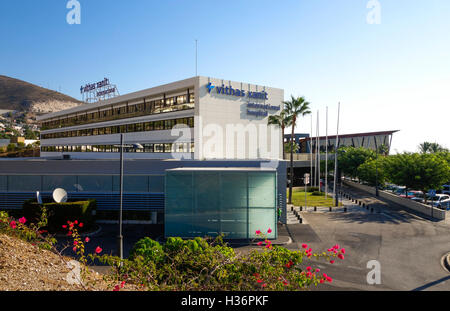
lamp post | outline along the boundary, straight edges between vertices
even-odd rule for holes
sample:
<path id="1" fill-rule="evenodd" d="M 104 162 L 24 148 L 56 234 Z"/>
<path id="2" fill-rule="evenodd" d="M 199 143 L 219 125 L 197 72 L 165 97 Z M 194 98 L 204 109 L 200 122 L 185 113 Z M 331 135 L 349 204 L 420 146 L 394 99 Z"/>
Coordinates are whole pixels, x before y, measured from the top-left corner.
<path id="1" fill-rule="evenodd" d="M 126 146 L 128 148 L 130 147 L 136 150 L 139 149 L 143 149 L 143 146 L 139 144 L 128 145 L 124 145 L 124 136 L 125 135 L 121 134 L 120 139 L 120 145 L 116 145 L 114 146 L 120 148 L 120 187 L 119 185 L 120 191 L 120 196 L 119 219 L 119 225 L 118 246 L 118 250 L 119 256 L 122 261 L 123 257 L 123 234 L 122 230 L 123 220 L 123 170 L 124 172 L 123 150 Z"/>

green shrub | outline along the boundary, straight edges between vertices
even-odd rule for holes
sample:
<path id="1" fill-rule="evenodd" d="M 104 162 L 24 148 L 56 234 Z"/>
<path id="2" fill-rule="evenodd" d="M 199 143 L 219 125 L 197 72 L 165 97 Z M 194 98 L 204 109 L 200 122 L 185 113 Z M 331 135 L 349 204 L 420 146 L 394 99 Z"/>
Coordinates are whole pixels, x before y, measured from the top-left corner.
<path id="1" fill-rule="evenodd" d="M 83 231 L 87 231 L 93 228 L 95 223 L 95 219 L 93 215 L 93 211 L 96 210 L 96 200 L 92 199 L 87 201 L 81 201 L 62 203 L 45 203 L 42 205 L 46 208 L 48 215 L 48 225 L 46 229 L 50 232 L 54 233 L 63 231 L 62 225 L 66 225 L 68 220 L 72 222 L 76 220 L 84 224 Z M 37 222 L 42 212 L 41 206 L 34 200 L 29 200 L 24 203 L 22 209 L 23 215 L 31 222 Z"/>
<path id="2" fill-rule="evenodd" d="M 320 191 L 319 187 L 308 187 L 307 190 L 307 192 L 311 193 L 314 192 Z"/>
<path id="3" fill-rule="evenodd" d="M 316 191 L 315 190 L 312 194 L 312 196 L 323 196 L 326 194 L 324 192 Z"/>
<path id="4" fill-rule="evenodd" d="M 317 259 L 322 258 L 328 261 L 338 256 L 332 251 L 324 252 L 320 254 L 309 253 L 305 244 L 304 250 L 292 251 L 282 247 L 273 246 L 266 240 L 266 246 L 251 251 L 247 254 L 236 254 L 233 249 L 224 244 L 220 236 L 214 240 L 198 238 L 191 240 L 184 240 L 180 238 L 169 238 L 163 245 L 148 238 L 143 239 L 137 242 L 132 251 L 129 259 L 121 260 L 117 257 L 106 255 L 99 257 L 93 257 L 115 268 L 115 272 L 110 277 L 117 283 L 124 279 L 127 283 L 143 285 L 151 290 L 164 291 L 174 290 L 189 291 L 193 290 L 208 291 L 251 291 L 265 289 L 278 291 L 283 290 L 300 290 L 323 283 L 329 277 L 307 266 L 306 260 L 312 258 Z"/>

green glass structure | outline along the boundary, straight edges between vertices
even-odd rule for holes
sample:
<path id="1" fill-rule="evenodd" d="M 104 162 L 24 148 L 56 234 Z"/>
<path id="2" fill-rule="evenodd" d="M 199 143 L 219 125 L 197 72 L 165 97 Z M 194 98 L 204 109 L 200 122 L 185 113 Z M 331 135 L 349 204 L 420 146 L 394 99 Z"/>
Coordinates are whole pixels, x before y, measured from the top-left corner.
<path id="1" fill-rule="evenodd" d="M 166 171 L 165 186 L 165 237 L 181 237 L 185 238 L 215 236 L 222 234 L 228 239 L 251 239 L 256 238 L 256 231 L 261 230 L 270 239 L 277 239 L 277 215 L 276 211 L 277 201 L 277 174 L 275 169 L 243 168 L 180 168 Z M 267 234 L 268 229 L 272 230 L 272 234 Z"/>

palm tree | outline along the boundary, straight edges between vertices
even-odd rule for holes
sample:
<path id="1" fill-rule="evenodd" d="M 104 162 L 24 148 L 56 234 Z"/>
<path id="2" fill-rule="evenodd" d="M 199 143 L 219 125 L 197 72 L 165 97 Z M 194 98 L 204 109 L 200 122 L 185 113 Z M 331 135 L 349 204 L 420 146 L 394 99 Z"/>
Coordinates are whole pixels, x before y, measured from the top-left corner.
<path id="1" fill-rule="evenodd" d="M 296 98 L 291 95 L 291 100 L 283 102 L 287 114 L 291 120 L 292 131 L 291 136 L 291 143 L 294 143 L 295 129 L 297 124 L 297 120 L 299 117 L 303 117 L 311 113 L 310 106 L 309 108 L 310 103 L 306 101 L 305 97 L 300 97 Z M 291 147 L 290 154 L 290 173 L 289 196 L 289 204 L 292 204 L 292 189 L 294 178 L 293 155 L 294 151 Z"/>
<path id="2" fill-rule="evenodd" d="M 444 152 L 448 150 L 439 144 L 435 143 L 425 142 L 419 145 L 419 151 L 424 154 L 429 153 L 435 153 Z"/>
<path id="3" fill-rule="evenodd" d="M 278 115 L 270 116 L 268 122 L 269 125 L 275 125 L 280 127 L 281 129 L 282 140 L 281 140 L 283 144 L 283 161 L 285 158 L 284 137 L 285 129 L 286 127 L 291 125 L 291 119 L 287 114 L 285 110 L 284 110 Z"/>

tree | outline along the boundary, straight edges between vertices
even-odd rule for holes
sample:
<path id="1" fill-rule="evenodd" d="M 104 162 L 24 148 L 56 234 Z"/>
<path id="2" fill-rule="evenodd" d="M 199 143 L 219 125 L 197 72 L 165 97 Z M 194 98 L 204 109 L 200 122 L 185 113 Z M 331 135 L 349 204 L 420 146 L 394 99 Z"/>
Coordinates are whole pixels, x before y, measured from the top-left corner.
<path id="1" fill-rule="evenodd" d="M 425 143 L 420 144 L 419 147 L 419 151 L 424 154 L 429 153 L 436 153 L 448 151 L 448 150 L 439 144 L 437 143 L 423 142 Z"/>
<path id="2" fill-rule="evenodd" d="M 339 167 L 342 172 L 346 175 L 354 178 L 358 177 L 358 168 L 363 164 L 371 160 L 376 160 L 376 153 L 372 150 L 361 147 L 357 148 L 353 147 L 341 147 L 338 151 L 338 155 Z"/>
<path id="3" fill-rule="evenodd" d="M 386 158 L 386 163 L 385 168 L 388 179 L 392 182 L 398 185 L 402 185 L 406 187 L 406 192 L 410 189 L 415 189 L 420 190 L 426 193 L 431 189 L 439 190 L 443 187 L 441 186 L 450 180 L 450 166 L 443 156 L 436 154 L 403 153 Z"/>
<path id="4" fill-rule="evenodd" d="M 7 149 L 8 152 L 12 152 L 16 150 L 16 145 L 14 144 L 8 144 Z"/>
<path id="5" fill-rule="evenodd" d="M 291 143 L 295 142 L 294 138 L 295 134 L 295 126 L 296 128 L 298 118 L 312 113 L 309 106 L 311 104 L 303 97 L 299 97 L 295 98 L 295 97 L 291 95 L 291 100 L 283 102 L 288 117 L 291 121 L 292 130 L 291 135 Z M 290 157 L 290 173 L 289 196 L 289 204 L 292 204 L 292 190 L 294 177 L 293 148 L 291 148 Z"/>
<path id="6" fill-rule="evenodd" d="M 285 158 L 284 137 L 285 129 L 286 127 L 291 125 L 291 119 L 287 114 L 285 110 L 284 110 L 278 115 L 270 116 L 268 122 L 269 125 L 275 125 L 280 127 L 281 129 L 281 133 L 282 137 L 281 137 L 283 144 L 283 161 Z"/>
<path id="7" fill-rule="evenodd" d="M 378 184 L 384 185 L 386 182 L 386 176 L 384 168 L 385 158 L 382 157 L 375 160 L 370 160 L 364 163 L 358 167 L 357 172 L 357 178 L 366 182 L 371 186 L 376 186 L 378 181 Z"/>

